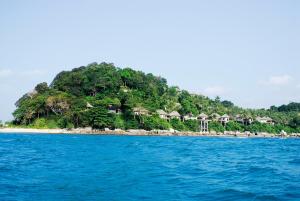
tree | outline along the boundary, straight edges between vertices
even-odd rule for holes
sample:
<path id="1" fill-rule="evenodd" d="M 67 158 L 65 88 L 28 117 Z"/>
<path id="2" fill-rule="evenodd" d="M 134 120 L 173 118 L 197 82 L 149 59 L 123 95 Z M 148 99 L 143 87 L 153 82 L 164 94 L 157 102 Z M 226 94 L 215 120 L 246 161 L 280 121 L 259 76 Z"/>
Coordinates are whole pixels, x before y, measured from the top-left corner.
<path id="1" fill-rule="evenodd" d="M 171 119 L 170 123 L 171 123 L 172 128 L 179 131 L 183 131 L 188 130 L 184 124 L 183 122 L 178 119 Z"/>
<path id="2" fill-rule="evenodd" d="M 220 123 L 218 122 L 213 121 L 209 123 L 209 131 L 224 132 L 225 130 L 224 126 Z"/>
<path id="3" fill-rule="evenodd" d="M 57 75 L 49 86 L 45 82 L 38 84 L 35 88 L 35 93 L 27 93 L 20 98 L 16 104 L 16 109 L 13 114 L 15 124 L 27 126 L 43 126 L 46 120 L 46 125 L 48 128 L 51 121 L 51 127 L 57 127 L 58 123 L 62 128 L 75 127 L 114 128 L 134 129 L 138 128 L 150 130 L 151 129 L 168 129 L 172 127 L 177 130 L 187 130 L 196 131 L 199 127 L 197 121 L 190 121 L 182 122 L 178 120 L 172 120 L 170 123 L 160 119 L 153 115 L 144 118 L 140 121 L 131 114 L 134 107 L 142 107 L 147 109 L 150 114 L 154 114 L 156 110 L 162 109 L 167 112 L 176 111 L 183 115 L 192 113 L 195 117 L 200 113 L 205 113 L 209 115 L 213 113 L 226 114 L 233 116 L 238 114 L 248 116 L 253 118 L 266 116 L 271 118 L 276 122 L 276 126 L 255 123 L 249 126 L 244 126 L 231 121 L 225 128 L 217 122 L 210 122 L 210 129 L 220 132 L 226 130 L 247 130 L 261 132 L 277 132 L 281 129 L 291 132 L 296 132 L 300 129 L 298 116 L 296 117 L 300 111 L 300 103 L 291 103 L 277 107 L 273 106 L 269 109 L 244 109 L 236 106 L 231 102 L 227 100 L 221 101 L 221 98 L 211 99 L 205 96 L 196 94 L 192 94 L 185 90 L 180 90 L 179 87 L 167 85 L 167 80 L 159 76 L 156 76 L 150 73 L 146 74 L 142 72 L 127 68 L 122 69 L 115 66 L 111 63 L 101 63 L 99 64 L 94 62 L 88 65 L 75 68 L 70 71 L 63 71 Z M 111 106 L 120 109 L 123 114 L 118 116 L 107 114 L 107 108 Z"/>
<path id="4" fill-rule="evenodd" d="M 196 132 L 199 131 L 199 126 L 200 128 L 199 121 L 195 120 L 188 120 L 184 122 L 185 127 L 189 130 L 192 131 Z"/>
<path id="5" fill-rule="evenodd" d="M 297 116 L 292 119 L 291 120 L 289 123 L 289 125 L 293 128 L 295 128 L 300 127 L 300 116 L 299 115 Z"/>
<path id="6" fill-rule="evenodd" d="M 40 94 L 42 94 L 48 91 L 49 89 L 48 84 L 45 82 L 38 84 L 35 88 L 36 91 Z"/>
<path id="7" fill-rule="evenodd" d="M 108 113 L 106 109 L 102 107 L 96 107 L 98 108 L 93 108 L 90 112 L 89 116 L 90 118 L 90 125 L 91 125 L 93 129 L 103 129 L 109 126 L 110 121 L 108 115 Z"/>
<path id="8" fill-rule="evenodd" d="M 233 107 L 234 105 L 231 101 L 225 100 L 220 103 L 225 107 Z"/>
<path id="9" fill-rule="evenodd" d="M 61 115 L 65 113 L 70 107 L 70 102 L 68 98 L 67 94 L 61 93 L 56 95 L 48 97 L 46 101 L 46 105 L 53 113 L 57 115 Z"/>
<path id="10" fill-rule="evenodd" d="M 225 130 L 232 131 L 243 131 L 243 129 L 241 125 L 241 124 L 238 123 L 233 121 L 231 121 L 227 123 L 225 128 L 227 129 Z"/>

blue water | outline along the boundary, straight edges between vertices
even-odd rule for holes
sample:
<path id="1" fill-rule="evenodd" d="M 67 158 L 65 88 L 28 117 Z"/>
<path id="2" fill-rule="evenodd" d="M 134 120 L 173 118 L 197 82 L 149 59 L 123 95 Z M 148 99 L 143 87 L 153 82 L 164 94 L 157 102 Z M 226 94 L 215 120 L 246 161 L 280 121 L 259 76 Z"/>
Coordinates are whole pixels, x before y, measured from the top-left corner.
<path id="1" fill-rule="evenodd" d="M 0 134 L 0 200 L 28 200 L 32 201 L 49 200 L 122 200 L 160 200 L 164 201 L 179 200 L 295 200 L 300 200 L 300 139 L 252 139 L 230 138 L 188 137 L 161 137 L 105 136 L 55 135 L 11 134 Z"/>

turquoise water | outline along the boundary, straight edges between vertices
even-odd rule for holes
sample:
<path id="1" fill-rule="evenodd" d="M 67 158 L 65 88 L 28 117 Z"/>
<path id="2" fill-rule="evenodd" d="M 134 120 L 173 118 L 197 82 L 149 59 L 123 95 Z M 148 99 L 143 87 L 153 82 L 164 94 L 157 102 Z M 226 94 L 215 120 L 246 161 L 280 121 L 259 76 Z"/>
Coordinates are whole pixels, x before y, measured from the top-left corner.
<path id="1" fill-rule="evenodd" d="M 252 139 L 230 138 L 190 137 L 152 137 L 56 135 L 12 134 L 0 134 L 0 200 L 87 200 L 160 200 L 164 201 L 175 200 L 290 200 L 300 200 L 300 139 Z"/>

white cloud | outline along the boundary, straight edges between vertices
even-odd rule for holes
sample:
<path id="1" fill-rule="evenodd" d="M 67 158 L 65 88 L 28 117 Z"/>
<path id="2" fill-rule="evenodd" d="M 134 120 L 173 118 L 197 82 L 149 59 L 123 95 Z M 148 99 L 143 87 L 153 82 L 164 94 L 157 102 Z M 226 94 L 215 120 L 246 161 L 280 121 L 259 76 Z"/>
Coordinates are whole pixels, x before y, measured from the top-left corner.
<path id="1" fill-rule="evenodd" d="M 276 76 L 272 76 L 270 77 L 269 78 L 266 83 L 267 85 L 276 86 L 282 86 L 287 85 L 292 81 L 292 77 L 289 75 L 280 75 Z"/>
<path id="2" fill-rule="evenodd" d="M 226 93 L 226 89 L 224 87 L 220 86 L 210 86 L 212 87 L 208 87 L 204 89 L 204 94 L 210 95 L 214 95 L 214 96 L 218 95 L 222 95 L 222 94 Z"/>
<path id="3" fill-rule="evenodd" d="M 11 70 L 7 69 L 0 69 L 0 77 L 2 78 L 11 76 L 13 73 Z"/>

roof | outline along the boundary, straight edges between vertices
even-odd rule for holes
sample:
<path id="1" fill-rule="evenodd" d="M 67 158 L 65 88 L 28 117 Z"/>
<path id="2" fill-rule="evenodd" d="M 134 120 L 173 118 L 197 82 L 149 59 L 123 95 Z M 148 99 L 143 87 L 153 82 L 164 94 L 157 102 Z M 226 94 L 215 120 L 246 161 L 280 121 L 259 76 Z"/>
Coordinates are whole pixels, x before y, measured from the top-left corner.
<path id="1" fill-rule="evenodd" d="M 229 115 L 225 114 L 220 117 L 224 118 L 229 118 Z"/>
<path id="2" fill-rule="evenodd" d="M 274 121 L 269 117 L 263 116 L 265 117 L 257 117 L 256 120 L 261 121 Z"/>
<path id="3" fill-rule="evenodd" d="M 171 111 L 173 112 L 169 113 L 169 116 L 180 117 L 181 115 L 176 111 Z"/>
<path id="4" fill-rule="evenodd" d="M 197 117 L 203 118 L 207 118 L 208 116 L 206 114 L 202 113 Z"/>
<path id="5" fill-rule="evenodd" d="M 213 113 L 209 116 L 213 116 L 218 118 L 219 117 L 221 116 L 217 113 Z"/>
<path id="6" fill-rule="evenodd" d="M 167 114 L 164 110 L 158 109 L 160 110 L 156 110 L 156 114 L 157 113 L 160 115 L 167 115 Z"/>
<path id="7" fill-rule="evenodd" d="M 146 113 L 150 112 L 148 110 L 142 107 L 137 107 L 133 108 L 134 113 L 135 112 Z"/>

